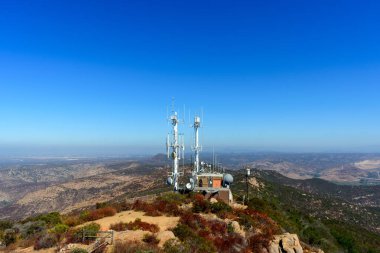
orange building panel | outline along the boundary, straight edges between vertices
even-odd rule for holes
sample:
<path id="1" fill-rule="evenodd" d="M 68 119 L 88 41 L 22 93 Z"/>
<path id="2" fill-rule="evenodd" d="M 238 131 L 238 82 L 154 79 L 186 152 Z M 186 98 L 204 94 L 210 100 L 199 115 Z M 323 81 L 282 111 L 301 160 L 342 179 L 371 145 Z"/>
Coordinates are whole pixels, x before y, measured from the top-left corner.
<path id="1" fill-rule="evenodd" d="M 213 178 L 213 188 L 221 188 L 222 184 L 222 180 L 219 178 Z"/>

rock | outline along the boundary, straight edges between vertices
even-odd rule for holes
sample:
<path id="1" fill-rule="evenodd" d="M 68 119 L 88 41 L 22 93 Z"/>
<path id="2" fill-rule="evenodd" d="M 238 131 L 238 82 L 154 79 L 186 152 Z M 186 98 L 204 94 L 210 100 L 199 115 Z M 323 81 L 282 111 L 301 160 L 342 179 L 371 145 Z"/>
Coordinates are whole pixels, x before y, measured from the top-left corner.
<path id="1" fill-rule="evenodd" d="M 217 199 L 213 198 L 211 198 L 210 201 L 210 203 L 217 203 L 219 201 Z"/>
<path id="2" fill-rule="evenodd" d="M 248 208 L 246 207 L 248 206 L 237 203 L 232 203 L 230 206 L 234 209 L 239 210 L 244 210 Z"/>
<path id="3" fill-rule="evenodd" d="M 300 242 L 297 235 L 293 234 L 286 233 L 282 235 L 275 235 L 275 239 L 271 242 L 268 249 L 270 253 L 284 253 L 282 252 L 291 253 L 303 253 L 303 250 L 300 244 Z"/>
<path id="4" fill-rule="evenodd" d="M 241 235 L 241 236 L 245 237 L 245 232 L 242 228 L 241 230 L 240 224 L 236 221 L 231 221 L 231 226 L 233 227 L 234 231 L 235 232 Z"/>
<path id="5" fill-rule="evenodd" d="M 171 231 L 164 231 L 160 232 L 156 234 L 158 240 L 159 239 L 160 241 L 158 246 L 160 247 L 164 247 L 162 246 L 166 243 L 165 242 L 171 239 L 175 239 L 176 238 L 173 232 Z"/>

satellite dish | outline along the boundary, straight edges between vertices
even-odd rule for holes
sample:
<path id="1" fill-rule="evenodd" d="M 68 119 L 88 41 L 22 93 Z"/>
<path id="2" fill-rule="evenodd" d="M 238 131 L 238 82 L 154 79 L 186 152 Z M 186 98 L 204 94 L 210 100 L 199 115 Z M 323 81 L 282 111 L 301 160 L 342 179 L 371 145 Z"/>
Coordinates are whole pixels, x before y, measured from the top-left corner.
<path id="1" fill-rule="evenodd" d="M 172 177 L 168 177 L 167 180 L 167 185 L 169 185 L 169 186 L 173 185 L 173 178 Z"/>
<path id="2" fill-rule="evenodd" d="M 192 188 L 193 188 L 191 183 L 187 183 L 186 186 L 187 191 L 188 190 L 192 190 Z"/>
<path id="3" fill-rule="evenodd" d="M 223 178 L 223 183 L 225 186 L 229 185 L 233 183 L 233 176 L 230 174 L 225 174 Z"/>

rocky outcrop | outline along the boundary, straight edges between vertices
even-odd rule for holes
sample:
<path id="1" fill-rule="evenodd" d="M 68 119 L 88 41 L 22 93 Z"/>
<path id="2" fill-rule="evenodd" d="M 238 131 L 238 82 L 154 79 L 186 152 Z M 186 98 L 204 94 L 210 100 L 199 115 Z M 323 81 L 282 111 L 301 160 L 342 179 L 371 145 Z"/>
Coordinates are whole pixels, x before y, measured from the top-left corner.
<path id="1" fill-rule="evenodd" d="M 173 232 L 171 231 L 161 231 L 163 232 L 158 232 L 156 235 L 158 240 L 160 241 L 159 244 L 160 247 L 163 247 L 164 243 L 171 239 L 175 239 L 176 238 Z"/>
<path id="2" fill-rule="evenodd" d="M 298 236 L 295 234 L 284 233 L 286 234 L 280 235 L 275 235 L 275 238 L 271 243 L 268 249 L 270 253 L 302 253 L 304 252 L 301 246 Z"/>

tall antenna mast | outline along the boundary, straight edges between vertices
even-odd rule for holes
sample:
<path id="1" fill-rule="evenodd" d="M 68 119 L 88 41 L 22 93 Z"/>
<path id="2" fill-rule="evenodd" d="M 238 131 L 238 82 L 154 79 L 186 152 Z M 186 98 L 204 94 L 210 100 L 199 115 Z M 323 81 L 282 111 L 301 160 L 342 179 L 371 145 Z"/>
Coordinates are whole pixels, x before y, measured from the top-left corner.
<path id="1" fill-rule="evenodd" d="M 172 126 L 172 132 L 171 141 L 168 134 L 166 144 L 168 158 L 172 158 L 172 170 L 171 177 L 168 178 L 167 183 L 174 186 L 174 191 L 178 191 L 179 187 L 178 183 L 180 174 L 179 171 L 179 160 L 184 158 L 184 140 L 183 135 L 180 141 L 178 130 L 178 124 L 180 121 L 177 113 L 174 109 L 174 100 L 172 103 L 172 114 L 169 120 Z"/>
<path id="2" fill-rule="evenodd" d="M 199 155 L 202 148 L 201 147 L 199 144 L 199 129 L 201 126 L 201 120 L 199 116 L 195 116 L 194 121 L 194 126 L 193 124 L 194 132 L 194 143 L 193 150 L 195 153 L 194 170 L 196 174 L 198 174 L 200 169 L 200 164 Z"/>

